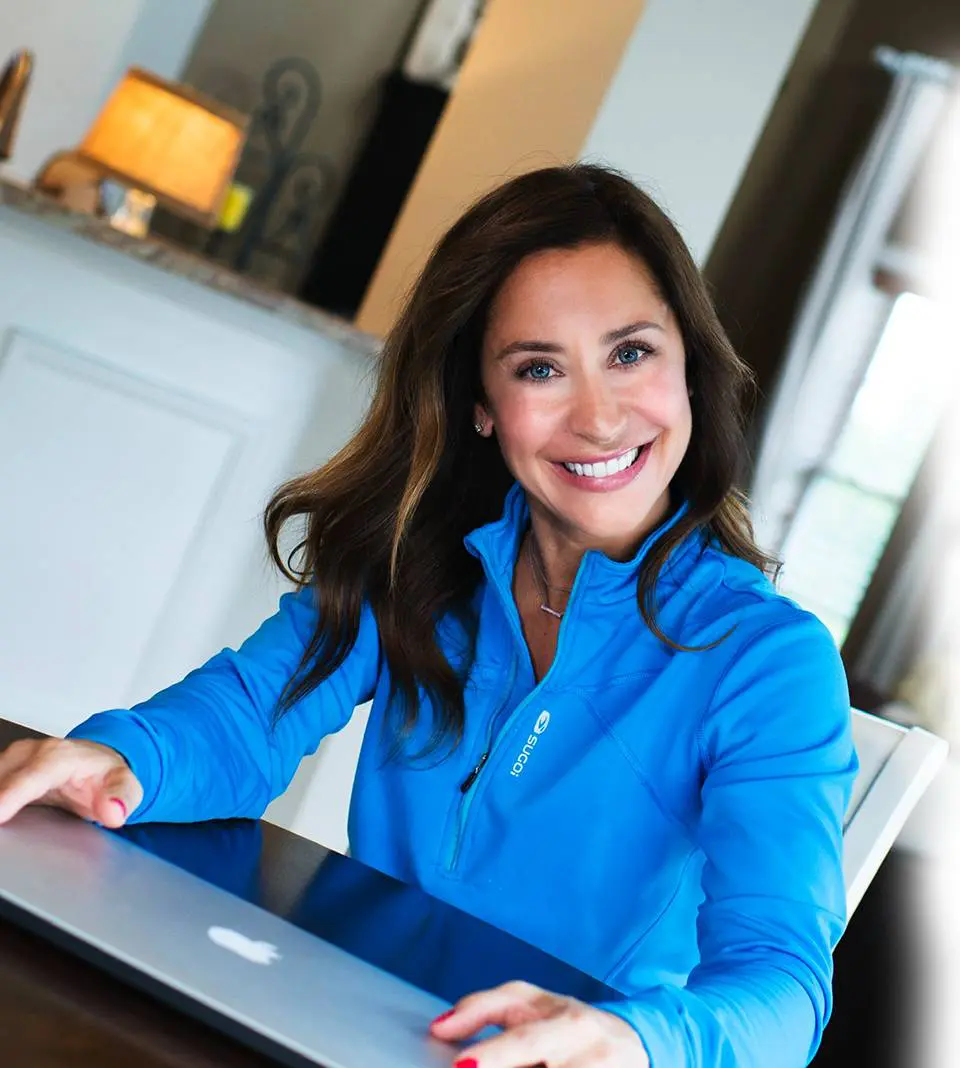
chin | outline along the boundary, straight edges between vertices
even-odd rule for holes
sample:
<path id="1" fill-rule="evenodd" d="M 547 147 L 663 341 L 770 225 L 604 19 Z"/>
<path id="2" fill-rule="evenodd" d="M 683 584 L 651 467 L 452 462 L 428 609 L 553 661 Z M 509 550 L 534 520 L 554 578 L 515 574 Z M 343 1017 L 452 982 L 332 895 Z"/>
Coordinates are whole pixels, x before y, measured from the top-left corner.
<path id="1" fill-rule="evenodd" d="M 641 501 L 618 501 L 599 499 L 589 502 L 579 502 L 572 508 L 567 500 L 552 509 L 565 524 L 581 533 L 588 541 L 600 544 L 608 544 L 641 539 L 647 532 L 660 523 L 669 506 L 665 508 L 661 505 L 662 494 L 651 499 L 646 493 Z"/>

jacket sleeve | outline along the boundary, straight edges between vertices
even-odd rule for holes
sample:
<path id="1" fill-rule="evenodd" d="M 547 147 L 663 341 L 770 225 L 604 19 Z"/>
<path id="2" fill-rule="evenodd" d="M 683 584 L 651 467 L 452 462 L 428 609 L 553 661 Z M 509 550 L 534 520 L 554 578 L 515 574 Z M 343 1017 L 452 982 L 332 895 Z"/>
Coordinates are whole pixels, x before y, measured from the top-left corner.
<path id="1" fill-rule="evenodd" d="M 122 754 L 144 789 L 144 798 L 129 821 L 187 822 L 230 817 L 260 817 L 269 802 L 286 789 L 304 755 L 315 751 L 323 737 L 342 728 L 349 721 L 355 706 L 373 697 L 379 662 L 379 642 L 374 614 L 365 603 L 357 641 L 339 668 L 319 686 L 289 709 L 274 728 L 273 715 L 279 695 L 298 666 L 318 620 L 312 587 L 282 595 L 277 613 L 265 621 L 237 650 L 225 649 L 178 682 L 132 708 L 108 711 L 93 716 L 70 732 L 67 737 L 104 743 Z"/>
<path id="2" fill-rule="evenodd" d="M 696 921 L 700 959 L 684 987 L 664 985 L 601 1006 L 632 1024 L 645 1044 L 652 1068 L 802 1068 L 815 1054 L 832 1007 L 832 952 L 846 924 L 841 828 L 858 764 L 853 744 L 850 706 L 844 671 L 833 639 L 816 617 L 794 610 L 792 619 L 763 631 L 742 649 L 722 677 L 698 734 L 703 768 L 700 846 L 705 856 L 702 885 L 705 896 Z"/>

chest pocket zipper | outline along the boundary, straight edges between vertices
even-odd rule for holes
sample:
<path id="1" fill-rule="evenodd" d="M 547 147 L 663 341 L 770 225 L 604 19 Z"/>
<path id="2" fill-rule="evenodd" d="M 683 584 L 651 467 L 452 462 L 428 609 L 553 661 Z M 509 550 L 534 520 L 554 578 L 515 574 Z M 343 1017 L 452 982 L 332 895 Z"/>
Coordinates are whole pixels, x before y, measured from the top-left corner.
<path id="1" fill-rule="evenodd" d="M 510 679 L 503 700 L 491 720 L 487 738 L 487 744 L 478 762 L 468 776 L 459 786 L 460 797 L 456 819 L 455 835 L 447 869 L 452 871 L 455 867 L 459 856 L 462 837 L 472 799 L 470 791 L 483 768 L 488 761 L 496 745 L 497 730 L 512 693 L 516 679 L 517 659 L 515 654 L 511 661 Z"/>
<path id="2" fill-rule="evenodd" d="M 465 794 L 473 784 L 489 757 L 490 753 L 489 749 L 482 754 L 478 763 L 459 787 L 461 794 Z"/>

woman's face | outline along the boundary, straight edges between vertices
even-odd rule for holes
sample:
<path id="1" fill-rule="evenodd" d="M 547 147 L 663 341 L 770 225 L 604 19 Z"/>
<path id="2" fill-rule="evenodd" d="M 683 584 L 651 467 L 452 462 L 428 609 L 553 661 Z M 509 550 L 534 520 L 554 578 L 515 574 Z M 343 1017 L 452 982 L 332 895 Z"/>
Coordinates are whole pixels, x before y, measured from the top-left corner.
<path id="1" fill-rule="evenodd" d="M 492 304 L 482 348 L 481 377 L 486 403 L 477 406 L 476 417 L 487 437 L 494 431 L 507 466 L 529 495 L 532 511 L 537 511 L 568 538 L 622 557 L 631 555 L 639 540 L 666 515 L 669 505 L 668 487 L 691 440 L 691 412 L 685 376 L 685 348 L 672 312 L 660 296 L 644 263 L 614 243 L 604 243 L 536 253 L 523 260 L 505 282 Z"/>

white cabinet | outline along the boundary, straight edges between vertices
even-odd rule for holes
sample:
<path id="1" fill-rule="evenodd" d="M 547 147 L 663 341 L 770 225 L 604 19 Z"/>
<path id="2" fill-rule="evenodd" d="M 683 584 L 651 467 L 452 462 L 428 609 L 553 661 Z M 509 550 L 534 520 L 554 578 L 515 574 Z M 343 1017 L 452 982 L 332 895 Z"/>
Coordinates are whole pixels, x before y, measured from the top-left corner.
<path id="1" fill-rule="evenodd" d="M 323 463 L 356 427 L 369 396 L 371 348 L 354 347 L 126 256 L 10 208 L 0 208 L 0 708 L 6 717 L 57 735 L 95 711 L 128 705 L 171 683 L 225 645 L 235 645 L 273 611 L 283 587 L 267 558 L 260 522 L 264 504 L 280 481 Z M 342 847 L 357 723 L 330 779 L 332 793 L 309 781 L 312 765 L 273 810 L 278 821 Z M 300 809 L 307 794 L 323 818 L 319 825 Z"/>

